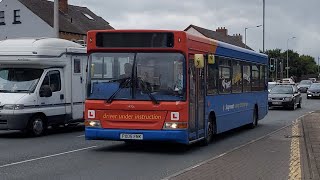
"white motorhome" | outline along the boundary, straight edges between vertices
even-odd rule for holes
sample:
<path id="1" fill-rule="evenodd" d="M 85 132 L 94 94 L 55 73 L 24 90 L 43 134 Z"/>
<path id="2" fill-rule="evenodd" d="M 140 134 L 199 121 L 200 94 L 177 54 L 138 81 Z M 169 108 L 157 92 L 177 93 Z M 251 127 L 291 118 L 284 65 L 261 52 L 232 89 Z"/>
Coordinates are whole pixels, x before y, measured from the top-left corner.
<path id="1" fill-rule="evenodd" d="M 83 121 L 84 104 L 86 93 L 86 81 L 87 63 L 86 48 L 76 43 L 62 39 L 50 38 L 39 38 L 37 39 L 13 39 L 0 41 L 0 130 L 20 130 L 27 131 L 36 136 L 42 135 L 48 126 L 52 126 Z"/>

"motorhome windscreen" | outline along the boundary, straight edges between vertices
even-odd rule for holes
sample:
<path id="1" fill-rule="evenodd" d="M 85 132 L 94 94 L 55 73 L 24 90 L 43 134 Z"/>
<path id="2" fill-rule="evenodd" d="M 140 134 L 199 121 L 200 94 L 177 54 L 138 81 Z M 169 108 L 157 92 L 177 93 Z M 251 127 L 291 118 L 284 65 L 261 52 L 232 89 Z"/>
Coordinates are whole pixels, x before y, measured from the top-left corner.
<path id="1" fill-rule="evenodd" d="M 96 46 L 98 47 L 109 48 L 172 48 L 174 45 L 174 33 L 152 32 L 137 33 L 133 32 L 100 32 L 102 33 L 97 33 L 96 38 Z"/>
<path id="2" fill-rule="evenodd" d="M 43 69 L 25 68 L 0 68 L 0 92 L 9 93 L 28 93 L 33 92 L 43 72 Z"/>

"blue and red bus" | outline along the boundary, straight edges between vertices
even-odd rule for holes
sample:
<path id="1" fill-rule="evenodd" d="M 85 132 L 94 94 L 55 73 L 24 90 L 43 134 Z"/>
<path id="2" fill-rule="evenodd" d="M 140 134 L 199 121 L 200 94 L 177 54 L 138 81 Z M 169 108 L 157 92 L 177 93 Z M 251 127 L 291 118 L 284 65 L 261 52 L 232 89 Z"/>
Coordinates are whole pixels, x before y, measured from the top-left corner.
<path id="1" fill-rule="evenodd" d="M 85 136 L 87 140 L 145 141 L 161 141 L 188 144 L 201 141 L 206 144 L 212 141 L 214 135 L 245 125 L 255 127 L 261 119 L 265 117 L 268 111 L 267 67 L 269 59 L 266 55 L 214 40 L 191 35 L 183 31 L 149 30 L 97 30 L 88 32 L 87 49 L 89 57 L 88 97 L 85 103 Z"/>

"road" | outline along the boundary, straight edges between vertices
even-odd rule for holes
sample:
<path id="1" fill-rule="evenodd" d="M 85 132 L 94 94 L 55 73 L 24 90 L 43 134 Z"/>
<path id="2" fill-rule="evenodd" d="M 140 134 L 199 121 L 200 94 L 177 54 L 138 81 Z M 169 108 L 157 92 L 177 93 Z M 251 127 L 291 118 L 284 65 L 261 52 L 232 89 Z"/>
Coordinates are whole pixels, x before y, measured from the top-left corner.
<path id="1" fill-rule="evenodd" d="M 320 106 L 320 100 L 307 100 L 304 93 L 302 109 L 298 109 L 294 111 L 278 109 L 269 111 L 267 117 L 260 121 L 257 128 L 250 130 L 246 128 L 240 128 L 218 136 L 215 142 L 205 147 L 194 145 L 186 150 L 180 146 L 169 144 L 146 144 L 128 145 L 121 142 L 99 141 L 85 141 L 83 134 L 82 127 L 70 129 L 64 129 L 52 131 L 46 136 L 37 138 L 27 138 L 16 132 L 0 132 L 0 173 L 1 179 L 131 179 L 160 179 L 201 162 L 209 158 L 220 155 L 232 149 L 242 145 L 292 123 L 291 122 L 309 111 L 319 110 Z"/>

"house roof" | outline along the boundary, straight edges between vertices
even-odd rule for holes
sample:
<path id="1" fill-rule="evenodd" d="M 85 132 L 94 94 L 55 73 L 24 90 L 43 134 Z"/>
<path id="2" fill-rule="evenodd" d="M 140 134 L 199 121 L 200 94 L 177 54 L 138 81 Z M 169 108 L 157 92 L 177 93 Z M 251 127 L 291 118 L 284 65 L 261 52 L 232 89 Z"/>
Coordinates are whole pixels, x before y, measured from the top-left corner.
<path id="1" fill-rule="evenodd" d="M 110 29 L 114 29 L 109 23 L 102 18 L 98 16 L 91 11 L 86 7 L 75 6 L 73 5 L 68 5 L 68 12 L 69 13 L 65 14 L 59 10 L 59 32 L 65 32 L 79 34 L 86 34 L 88 30 Z M 35 14 L 45 21 L 48 24 L 53 27 L 54 21 L 54 2 L 49 1 L 45 0 L 18 0 Z"/>
<path id="2" fill-rule="evenodd" d="M 244 44 L 240 38 L 236 36 L 224 35 L 223 33 L 207 29 L 193 25 L 189 25 L 184 31 L 186 31 L 191 28 L 193 28 L 206 37 L 209 38 L 224 42 L 230 44 L 240 47 L 248 49 L 252 50 L 254 50 Z"/>

